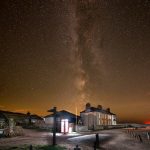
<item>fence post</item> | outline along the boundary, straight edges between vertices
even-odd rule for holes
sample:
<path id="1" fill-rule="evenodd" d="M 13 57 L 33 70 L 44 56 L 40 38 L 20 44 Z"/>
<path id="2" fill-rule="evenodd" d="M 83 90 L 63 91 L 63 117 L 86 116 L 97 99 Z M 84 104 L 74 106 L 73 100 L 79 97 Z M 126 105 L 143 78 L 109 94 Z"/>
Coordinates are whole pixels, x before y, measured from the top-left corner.
<path id="1" fill-rule="evenodd" d="M 150 140 L 150 132 L 147 132 L 147 139 Z"/>
<path id="2" fill-rule="evenodd" d="M 138 137 L 141 143 L 142 141 L 143 143 L 141 136 L 142 135 L 138 135 Z"/>
<path id="3" fill-rule="evenodd" d="M 94 142 L 94 150 L 96 150 L 96 142 Z"/>
<path id="4" fill-rule="evenodd" d="M 77 144 L 76 147 L 75 146 L 74 150 L 81 150 L 78 146 Z"/>
<path id="5" fill-rule="evenodd" d="M 31 146 L 30 144 L 29 150 L 33 150 L 32 144 Z"/>
<path id="6" fill-rule="evenodd" d="M 136 133 L 136 139 L 138 142 L 138 135 Z"/>
<path id="7" fill-rule="evenodd" d="M 133 131 L 133 137 L 135 140 L 135 133 Z"/>
<path id="8" fill-rule="evenodd" d="M 99 139 L 99 135 L 100 134 L 96 133 L 96 140 L 94 144 L 94 148 L 99 148 L 99 142 L 100 144 Z"/>
<path id="9" fill-rule="evenodd" d="M 132 131 L 129 132 L 130 136 L 131 138 L 132 136 Z"/>

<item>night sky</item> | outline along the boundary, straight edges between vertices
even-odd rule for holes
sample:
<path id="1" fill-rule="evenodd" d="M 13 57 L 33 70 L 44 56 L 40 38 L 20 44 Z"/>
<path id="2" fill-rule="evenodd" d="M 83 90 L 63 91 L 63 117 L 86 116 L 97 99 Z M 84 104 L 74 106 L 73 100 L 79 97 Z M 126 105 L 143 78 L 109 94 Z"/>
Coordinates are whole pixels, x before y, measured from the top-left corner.
<path id="1" fill-rule="evenodd" d="M 111 111 L 117 114 L 119 121 L 130 122 L 143 122 L 150 119 L 150 0 L 2 0 L 0 3 L 0 91 L 0 109 L 5 110 L 16 111 L 25 113 L 28 111 L 41 115 L 47 114 L 47 109 L 57 106 L 59 110 L 64 109 L 75 113 L 75 108 L 78 107 L 78 113 L 84 109 L 84 105 L 88 102 L 95 106 L 99 104 L 104 106 L 104 108 L 110 107 Z"/>

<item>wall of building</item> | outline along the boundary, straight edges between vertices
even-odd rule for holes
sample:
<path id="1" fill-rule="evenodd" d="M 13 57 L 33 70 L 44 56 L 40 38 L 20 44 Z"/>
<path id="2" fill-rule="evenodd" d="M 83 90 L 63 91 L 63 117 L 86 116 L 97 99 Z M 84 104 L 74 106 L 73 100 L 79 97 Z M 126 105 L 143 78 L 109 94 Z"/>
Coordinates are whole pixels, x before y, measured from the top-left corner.
<path id="1" fill-rule="evenodd" d="M 53 125 L 54 122 L 54 118 L 52 117 L 48 117 L 44 118 L 45 123 L 51 125 Z"/>
<path id="2" fill-rule="evenodd" d="M 116 118 L 116 116 L 114 114 L 112 117 L 112 125 L 117 125 Z"/>
<path id="3" fill-rule="evenodd" d="M 88 129 L 94 129 L 97 127 L 95 126 L 104 125 L 102 126 L 111 125 L 116 125 L 116 116 L 114 115 L 104 113 L 100 112 L 88 112 L 84 113 L 81 113 L 81 117 L 82 119 L 83 125 L 88 127 Z"/>
<path id="4" fill-rule="evenodd" d="M 98 111 L 96 117 L 97 115 L 97 124 L 95 125 L 116 125 L 116 116 L 115 115 L 107 114 L 99 112 Z"/>

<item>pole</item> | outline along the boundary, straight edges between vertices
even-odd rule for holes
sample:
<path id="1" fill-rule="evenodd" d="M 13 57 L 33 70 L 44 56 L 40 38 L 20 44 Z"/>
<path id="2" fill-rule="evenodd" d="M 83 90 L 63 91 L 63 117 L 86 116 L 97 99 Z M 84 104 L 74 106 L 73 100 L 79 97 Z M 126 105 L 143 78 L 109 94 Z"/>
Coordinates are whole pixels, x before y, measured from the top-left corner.
<path id="1" fill-rule="evenodd" d="M 99 139 L 99 135 L 100 134 L 96 133 L 96 139 L 95 144 L 96 148 L 99 148 L 99 142 L 100 144 Z"/>
<path id="2" fill-rule="evenodd" d="M 53 110 L 54 116 L 54 120 L 53 133 L 53 145 L 56 145 L 56 109 L 58 108 L 54 107 Z"/>
<path id="3" fill-rule="evenodd" d="M 76 108 L 76 133 L 77 131 L 77 106 Z"/>
<path id="4" fill-rule="evenodd" d="M 53 122 L 54 120 L 53 125 L 53 145 L 56 145 L 56 124 L 57 126 L 56 121 L 56 117 L 57 111 L 57 107 L 52 107 L 54 108 L 47 111 L 49 112 L 53 112 L 54 119 Z"/>

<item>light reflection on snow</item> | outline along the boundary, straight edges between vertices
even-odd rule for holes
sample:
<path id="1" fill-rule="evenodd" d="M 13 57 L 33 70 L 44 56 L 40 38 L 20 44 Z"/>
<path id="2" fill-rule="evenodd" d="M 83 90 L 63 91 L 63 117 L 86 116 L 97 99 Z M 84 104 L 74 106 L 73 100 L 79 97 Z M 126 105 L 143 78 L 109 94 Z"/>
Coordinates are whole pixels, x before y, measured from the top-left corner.
<path id="1" fill-rule="evenodd" d="M 67 134 L 60 133 L 56 133 L 56 136 L 78 136 L 82 134 L 75 132 L 71 132 L 73 133 L 65 133 Z M 50 133 L 51 136 L 53 136 L 53 133 Z"/>
<path id="2" fill-rule="evenodd" d="M 68 140 L 73 141 L 79 141 L 86 140 L 90 140 L 94 139 L 95 141 L 95 134 L 92 134 L 88 135 L 84 135 L 76 137 L 69 138 Z M 110 134 L 99 134 L 99 139 L 104 139 L 110 136 L 108 135 Z"/>

